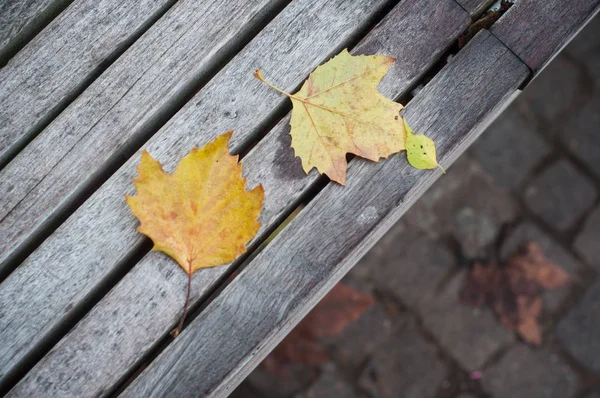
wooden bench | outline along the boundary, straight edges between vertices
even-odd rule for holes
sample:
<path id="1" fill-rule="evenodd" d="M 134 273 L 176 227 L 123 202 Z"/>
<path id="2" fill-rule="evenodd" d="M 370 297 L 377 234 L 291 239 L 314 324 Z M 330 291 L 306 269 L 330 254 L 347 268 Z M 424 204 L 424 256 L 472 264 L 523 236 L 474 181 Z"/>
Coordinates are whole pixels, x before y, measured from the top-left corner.
<path id="1" fill-rule="evenodd" d="M 490 0 L 205 0 L 142 0 L 130 3 L 119 0 L 29 0 L 25 14 L 10 0 L 0 19 L 15 24 L 0 31 L 0 56 L 13 56 L 0 71 L 0 360 L 0 392 L 16 397 L 145 396 L 227 396 L 442 173 L 412 169 L 402 154 L 377 163 L 355 158 L 350 163 L 346 188 L 329 182 L 314 171 L 305 175 L 289 144 L 289 101 L 252 77 L 258 67 L 282 88 L 293 92 L 313 69 L 347 46 L 353 54 L 387 54 L 397 59 L 379 87 L 383 95 L 408 102 L 404 114 L 414 130 L 435 139 L 440 163 L 447 168 L 500 112 L 600 8 L 600 0 L 520 0 L 488 30 L 481 31 L 459 52 L 455 41 L 490 4 Z M 186 275 L 166 255 L 150 251 L 150 241 L 136 231 L 137 221 L 131 214 L 122 196 L 135 193 L 132 181 L 143 147 L 169 170 L 195 145 L 201 146 L 230 129 L 235 130 L 229 151 L 241 155 L 249 188 L 262 183 L 266 191 L 260 230 L 250 245 L 249 254 L 256 250 L 278 225 L 302 203 L 307 204 L 257 256 L 245 256 L 225 266 L 198 271 L 193 278 L 191 315 L 181 335 L 173 340 L 168 333 L 177 323 L 186 289 Z M 38 30 L 42 31 L 22 46 Z"/>

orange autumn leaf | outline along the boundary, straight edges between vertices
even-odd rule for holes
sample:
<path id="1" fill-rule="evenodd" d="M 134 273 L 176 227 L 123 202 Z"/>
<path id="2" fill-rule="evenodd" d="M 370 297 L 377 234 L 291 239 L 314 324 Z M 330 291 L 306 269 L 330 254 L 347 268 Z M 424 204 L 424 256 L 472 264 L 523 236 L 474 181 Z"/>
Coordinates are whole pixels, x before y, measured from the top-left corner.
<path id="1" fill-rule="evenodd" d="M 491 260 L 484 264 L 480 263 L 475 263 L 469 274 L 466 284 L 461 294 L 461 301 L 477 306 L 487 305 L 495 312 L 501 323 L 507 330 L 516 331 L 526 343 L 538 346 L 542 343 L 542 329 L 537 321 L 542 313 L 542 294 L 547 290 L 556 289 L 567 285 L 570 279 L 566 272 L 545 257 L 539 245 L 532 242 L 528 242 L 520 247 L 517 252 L 506 261 L 501 263 Z"/>
<path id="2" fill-rule="evenodd" d="M 375 303 L 374 296 L 361 292 L 341 282 L 336 285 L 265 359 L 262 364 L 269 372 L 282 377 L 287 374 L 289 364 L 300 363 L 313 366 L 319 365 L 329 360 L 327 352 L 318 340 L 327 337 L 339 336 L 350 324 L 355 322 Z"/>
<path id="3" fill-rule="evenodd" d="M 242 175 L 242 166 L 238 161 L 238 156 L 231 156 L 228 152 L 228 142 L 233 132 L 227 132 L 199 149 L 195 148 L 181 160 L 173 174 L 165 173 L 159 163 L 144 150 L 138 170 L 138 176 L 134 181 L 138 195 L 125 197 L 132 212 L 141 222 L 138 231 L 148 236 L 154 243 L 153 250 L 162 251 L 177 261 L 188 275 L 188 283 L 193 272 L 201 268 L 212 267 L 229 263 L 246 251 L 246 244 L 253 238 L 260 228 L 258 220 L 264 196 L 263 187 L 259 186 L 250 191 L 245 190 L 246 181 Z M 189 299 L 189 282 L 188 295 L 184 309 L 184 317 Z"/>
<path id="4" fill-rule="evenodd" d="M 183 158 L 173 174 L 166 174 L 159 163 L 144 150 L 138 171 L 139 175 L 134 181 L 138 195 L 126 197 L 133 213 L 141 222 L 138 231 L 150 237 L 154 244 L 153 250 L 163 251 L 177 261 L 189 275 L 200 268 L 217 266 L 230 262 L 246 251 L 246 244 L 257 232 L 260 226 L 258 219 L 264 195 L 262 185 L 247 193 L 238 157 L 229 155 L 228 150 L 229 131 L 200 149 L 195 148 Z"/>

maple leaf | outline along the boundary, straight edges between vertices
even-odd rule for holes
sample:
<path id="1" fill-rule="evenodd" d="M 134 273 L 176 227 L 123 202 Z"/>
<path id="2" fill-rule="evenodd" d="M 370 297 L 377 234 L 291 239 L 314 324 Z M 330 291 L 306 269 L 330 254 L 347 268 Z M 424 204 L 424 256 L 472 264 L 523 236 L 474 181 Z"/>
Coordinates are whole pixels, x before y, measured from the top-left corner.
<path id="1" fill-rule="evenodd" d="M 338 283 L 288 335 L 263 362 L 263 366 L 272 373 L 285 376 L 286 366 L 289 362 L 302 363 L 309 365 L 318 365 L 327 361 L 329 357 L 318 341 L 319 339 L 338 335 L 350 324 L 356 321 L 374 302 L 374 297 L 358 291 L 342 283 Z"/>
<path id="2" fill-rule="evenodd" d="M 297 93 L 291 94 L 281 90 L 265 80 L 259 69 L 253 75 L 271 87 L 289 97 L 293 105 L 291 120 L 292 145 L 296 155 L 301 158 L 303 170 L 307 173 L 314 167 L 322 174 L 328 175 L 330 179 L 345 185 L 347 164 L 346 154 L 351 153 L 373 161 L 378 161 L 404 149 L 406 133 L 399 113 L 403 106 L 381 95 L 377 90 L 377 86 L 395 59 L 387 56 L 352 56 L 344 49 L 341 53 L 316 69 L 309 77 Z"/>
<path id="3" fill-rule="evenodd" d="M 525 279 L 534 281 L 540 286 L 545 289 L 555 289 L 565 285 L 569 280 L 567 273 L 557 266 L 549 262 L 547 258 L 543 255 L 541 248 L 535 243 L 529 242 L 520 248 L 516 254 L 510 258 L 508 262 L 512 268 L 518 269 L 523 275 Z"/>
<path id="4" fill-rule="evenodd" d="M 476 306 L 486 305 L 494 311 L 503 326 L 508 330 L 515 331 L 527 342 L 534 345 L 540 345 L 542 341 L 542 335 L 538 320 L 542 310 L 542 300 L 541 296 L 544 290 L 555 289 L 566 285 L 569 281 L 568 275 L 559 267 L 549 262 L 543 254 L 539 245 L 529 242 L 519 248 L 516 253 L 503 263 L 490 262 L 486 264 L 475 263 L 469 274 L 466 285 L 461 293 L 461 301 Z"/>
<path id="5" fill-rule="evenodd" d="M 246 251 L 246 243 L 252 239 L 260 228 L 258 220 L 265 192 L 261 185 L 248 192 L 245 187 L 246 181 L 242 176 L 242 165 L 238 163 L 238 156 L 231 156 L 228 152 L 228 143 L 233 131 L 220 136 L 200 149 L 195 148 L 181 160 L 173 174 L 165 174 L 159 162 L 153 159 L 147 151 L 143 151 L 137 177 L 133 180 L 137 191 L 137 196 L 125 196 L 132 212 L 141 222 L 138 231 L 148 236 L 154 243 L 153 250 L 162 251 L 177 261 L 188 275 L 188 289 L 182 317 L 178 327 L 173 333 L 177 335 L 183 323 L 189 301 L 191 275 L 200 268 L 213 267 L 231 262 Z"/>

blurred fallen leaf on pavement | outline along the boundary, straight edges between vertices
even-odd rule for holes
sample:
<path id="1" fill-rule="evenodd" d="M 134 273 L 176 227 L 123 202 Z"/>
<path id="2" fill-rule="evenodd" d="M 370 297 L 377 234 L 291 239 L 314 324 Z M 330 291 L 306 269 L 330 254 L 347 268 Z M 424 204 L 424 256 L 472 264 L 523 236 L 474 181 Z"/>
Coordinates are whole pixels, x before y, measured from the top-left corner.
<path id="1" fill-rule="evenodd" d="M 266 370 L 277 375 L 285 375 L 287 371 L 287 366 L 293 363 L 302 363 L 308 365 L 315 366 L 328 361 L 329 357 L 318 341 L 323 338 L 339 335 L 348 325 L 358 320 L 363 313 L 374 303 L 374 298 L 370 295 L 358 291 L 343 283 L 338 283 L 289 334 L 262 363 Z"/>
<path id="2" fill-rule="evenodd" d="M 538 346 L 542 341 L 541 331 L 538 321 L 542 311 L 542 295 L 545 290 L 555 289 L 566 285 L 569 281 L 568 275 L 558 266 L 551 263 L 544 255 L 538 244 L 529 242 L 520 247 L 514 255 L 504 262 L 493 261 L 483 262 L 476 262 L 469 273 L 466 284 L 459 299 L 464 303 L 476 306 L 487 306 L 492 309 L 506 329 L 517 332 L 525 342 Z"/>

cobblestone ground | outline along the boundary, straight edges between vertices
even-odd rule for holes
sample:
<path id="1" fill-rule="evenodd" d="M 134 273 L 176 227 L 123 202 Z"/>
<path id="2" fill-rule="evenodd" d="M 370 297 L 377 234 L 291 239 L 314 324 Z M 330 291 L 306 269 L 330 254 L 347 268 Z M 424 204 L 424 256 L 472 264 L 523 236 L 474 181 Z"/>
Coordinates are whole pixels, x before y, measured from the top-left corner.
<path id="1" fill-rule="evenodd" d="M 277 377 L 259 367 L 232 395 L 236 398 L 313 398 L 343 397 L 386 398 L 390 397 L 429 398 L 508 397 L 521 398 L 600 398 L 600 17 L 596 17 L 456 163 L 359 263 L 345 279 L 348 284 L 377 298 L 376 304 L 338 337 L 323 342 L 332 360 L 317 369 L 296 365 L 287 377 Z M 539 349 L 526 345 L 514 334 L 503 329 L 490 311 L 460 305 L 457 297 L 466 276 L 465 258 L 481 257 L 506 222 L 513 226 L 501 250 L 504 257 L 526 240 L 538 241 L 550 260 L 564 268 L 574 281 L 569 287 L 546 293 L 543 318 L 544 342 Z"/>

